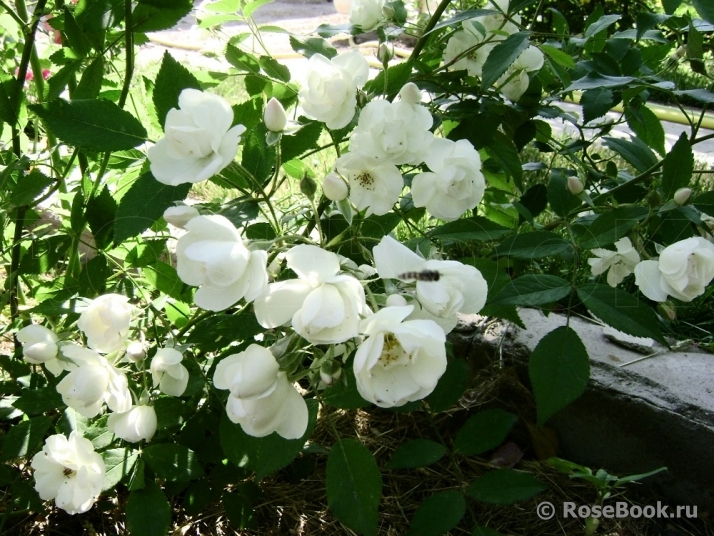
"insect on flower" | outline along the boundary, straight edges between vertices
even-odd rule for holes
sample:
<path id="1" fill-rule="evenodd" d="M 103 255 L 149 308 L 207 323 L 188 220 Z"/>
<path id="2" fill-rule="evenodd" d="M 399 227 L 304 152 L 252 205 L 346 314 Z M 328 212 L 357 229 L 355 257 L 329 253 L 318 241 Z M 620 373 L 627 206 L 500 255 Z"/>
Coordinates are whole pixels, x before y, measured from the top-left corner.
<path id="1" fill-rule="evenodd" d="M 403 273 L 397 276 L 399 279 L 406 280 L 412 280 L 424 282 L 435 282 L 439 281 L 440 277 L 440 273 L 435 270 L 425 270 L 417 272 L 416 271 Z"/>

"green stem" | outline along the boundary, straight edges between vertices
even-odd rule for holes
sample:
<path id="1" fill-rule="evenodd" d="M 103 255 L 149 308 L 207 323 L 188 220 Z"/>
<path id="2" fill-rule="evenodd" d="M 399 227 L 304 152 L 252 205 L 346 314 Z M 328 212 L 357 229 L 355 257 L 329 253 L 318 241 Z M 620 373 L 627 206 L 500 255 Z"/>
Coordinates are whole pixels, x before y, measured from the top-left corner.
<path id="1" fill-rule="evenodd" d="M 451 2 L 453 0 L 442 0 L 434 12 L 431 18 L 425 27 L 422 34 L 414 48 L 412 53 L 408 61 L 415 62 L 426 43 L 429 38 L 429 34 L 437 24 L 441 16 Z"/>
<path id="2" fill-rule="evenodd" d="M 23 33 L 29 33 L 29 28 L 24 20 L 7 5 L 4 1 L 0 0 L 0 7 L 4 9 L 18 24 L 20 26 Z"/>

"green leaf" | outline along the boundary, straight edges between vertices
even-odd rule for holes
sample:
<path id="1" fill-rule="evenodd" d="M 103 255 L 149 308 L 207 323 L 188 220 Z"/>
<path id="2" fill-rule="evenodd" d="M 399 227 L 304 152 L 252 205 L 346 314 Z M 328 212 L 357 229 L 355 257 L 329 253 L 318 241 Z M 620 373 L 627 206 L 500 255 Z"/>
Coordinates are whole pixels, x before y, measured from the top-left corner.
<path id="1" fill-rule="evenodd" d="M 4 462 L 13 459 L 28 456 L 34 453 L 52 424 L 52 418 L 44 416 L 39 416 L 12 426 L 3 438 L 2 451 L 0 454 L 0 461 Z"/>
<path id="2" fill-rule="evenodd" d="M 580 206 L 581 203 L 578 197 L 574 196 L 567 187 L 567 180 L 564 174 L 559 170 L 553 170 L 548 186 L 548 201 L 553 211 L 558 215 L 564 218 L 568 216 L 571 211 Z"/>
<path id="3" fill-rule="evenodd" d="M 13 104 L 13 99 L 11 96 L 15 94 L 15 90 L 17 82 L 14 78 L 4 73 L 0 72 L 0 123 L 5 123 L 12 125 L 16 123 L 17 119 L 15 108 Z"/>
<path id="4" fill-rule="evenodd" d="M 529 32 L 519 32 L 509 36 L 506 40 L 498 44 L 489 54 L 483 68 L 482 83 L 482 87 L 487 88 L 494 84 L 506 71 L 529 45 Z"/>
<path id="5" fill-rule="evenodd" d="M 402 87 L 410 80 L 412 71 L 412 62 L 405 62 L 389 67 L 386 72 L 384 70 L 380 71 L 374 79 L 365 84 L 364 91 L 368 93 L 373 93 L 379 95 L 392 95 L 397 94 Z M 384 86 L 385 80 L 385 72 L 387 77 L 387 86 L 386 91 Z"/>
<path id="6" fill-rule="evenodd" d="M 243 147 L 241 162 L 242 166 L 251 173 L 258 184 L 264 184 L 271 175 L 272 169 L 275 163 L 275 147 L 266 147 L 265 140 L 267 130 L 263 123 L 261 122 L 244 136 Z M 255 188 L 256 184 L 251 184 L 251 188 Z"/>
<path id="7" fill-rule="evenodd" d="M 132 491 L 126 503 L 126 526 L 130 536 L 164 536 L 168 534 L 171 526 L 171 507 L 160 487 L 155 482 L 147 482 L 143 489 Z"/>
<path id="8" fill-rule="evenodd" d="M 46 103 L 27 106 L 42 119 L 53 134 L 64 142 L 77 147 L 97 151 L 116 151 L 130 149 L 145 142 L 147 135 L 146 130 L 136 118 L 109 100 L 77 100 L 69 102 L 62 99 L 57 99 Z"/>
<path id="9" fill-rule="evenodd" d="M 636 337 L 648 337 L 667 345 L 666 341 L 661 333 L 657 319 L 653 310 L 644 303 L 628 293 L 608 285 L 594 284 L 587 284 L 577 289 L 578 295 L 587 308 L 599 319 L 620 331 Z"/>
<path id="10" fill-rule="evenodd" d="M 583 122 L 586 124 L 595 119 L 604 116 L 613 107 L 615 99 L 613 91 L 606 88 L 596 88 L 585 91 L 581 96 L 580 103 L 583 109 Z"/>
<path id="11" fill-rule="evenodd" d="M 255 74 L 260 73 L 260 65 L 258 59 L 254 56 L 240 49 L 233 45 L 228 44 L 226 50 L 225 59 L 233 66 L 239 70 Z"/>
<path id="12" fill-rule="evenodd" d="M 263 5 L 268 4 L 273 2 L 275 0 L 254 0 L 247 3 L 243 8 L 243 17 L 250 17 L 255 11 L 257 9 Z"/>
<path id="13" fill-rule="evenodd" d="M 658 159 L 652 151 L 642 140 L 633 137 L 630 140 L 608 137 L 603 138 L 605 146 L 616 152 L 622 157 L 639 172 L 644 172 L 654 166 L 658 163 Z"/>
<path id="14" fill-rule="evenodd" d="M 155 263 L 143 268 L 143 273 L 150 286 L 172 298 L 182 302 L 191 303 L 191 291 L 185 289 L 183 281 L 179 278 L 176 268 L 163 261 L 158 261 Z"/>
<path id="15" fill-rule="evenodd" d="M 447 367 L 445 372 L 439 380 L 434 390 L 426 399 L 432 411 L 437 413 L 446 410 L 456 403 L 470 385 L 472 379 L 469 365 L 465 359 L 450 359 L 447 363 Z"/>
<path id="16" fill-rule="evenodd" d="M 648 107 L 643 105 L 637 109 L 627 106 L 626 113 L 627 124 L 637 136 L 640 139 L 646 144 L 657 151 L 661 156 L 665 157 L 665 133 L 662 124 L 655 114 Z"/>
<path id="17" fill-rule="evenodd" d="M 173 108 L 179 108 L 179 96 L 184 89 L 190 88 L 200 90 L 201 86 L 193 74 L 185 67 L 177 61 L 166 51 L 164 54 L 159 72 L 156 77 L 155 86 L 153 93 L 153 101 L 159 123 L 163 128 L 168 111 Z"/>
<path id="18" fill-rule="evenodd" d="M 474 216 L 469 218 L 459 219 L 440 226 L 433 229 L 428 233 L 431 238 L 436 238 L 440 240 L 450 240 L 467 242 L 478 241 L 492 241 L 497 240 L 512 233 L 512 230 L 497 224 L 490 220 L 480 216 Z"/>
<path id="19" fill-rule="evenodd" d="M 393 453 L 386 467 L 391 470 L 400 469 L 409 469 L 427 466 L 436 463 L 447 453 L 447 449 L 443 444 L 425 439 L 414 439 L 406 442 L 400 445 Z"/>
<path id="20" fill-rule="evenodd" d="M 512 140 L 508 139 L 503 133 L 495 132 L 492 136 L 488 146 L 489 151 L 498 162 L 508 176 L 513 178 L 514 183 L 517 187 L 522 189 L 522 178 L 523 170 L 519 154 Z"/>
<path id="21" fill-rule="evenodd" d="M 86 205 L 85 215 L 97 247 L 103 249 L 110 245 L 112 241 L 114 228 L 114 222 L 116 217 L 117 205 L 109 189 L 105 186 L 100 192 L 89 199 Z"/>
<path id="22" fill-rule="evenodd" d="M 255 318 L 254 314 L 245 312 L 241 314 L 215 314 L 201 321 L 195 326 L 186 340 L 187 344 L 199 346 L 203 351 L 210 352 L 222 349 L 232 343 L 247 341 L 251 341 L 254 336 L 264 331 Z"/>
<path id="23" fill-rule="evenodd" d="M 221 419 L 220 428 L 220 443 L 227 458 L 240 467 L 244 467 L 255 471 L 257 481 L 287 466 L 301 451 L 305 443 L 312 433 L 317 417 L 318 405 L 315 400 L 307 400 L 309 419 L 307 428 L 301 439 L 287 440 L 275 433 L 260 438 L 251 436 L 243 431 L 240 425 L 232 422 L 225 416 Z"/>
<path id="24" fill-rule="evenodd" d="M 610 76 L 592 72 L 585 76 L 575 81 L 562 92 L 565 93 L 577 90 L 584 90 L 602 88 L 617 88 L 631 85 L 631 84 L 638 79 L 631 77 L 626 77 Z"/>
<path id="25" fill-rule="evenodd" d="M 574 61 L 570 55 L 563 51 L 554 47 L 547 45 L 540 45 L 539 49 L 554 61 L 560 65 L 566 68 L 570 69 L 575 67 L 576 65 Z"/>
<path id="26" fill-rule="evenodd" d="M 166 185 L 156 180 L 151 173 L 147 172 L 141 175 L 131 186 L 118 205 L 114 229 L 114 243 L 119 244 L 131 237 L 139 234 L 147 229 L 163 216 L 164 211 L 178 201 L 184 200 L 188 194 L 191 184 L 184 184 L 177 186 Z"/>
<path id="27" fill-rule="evenodd" d="M 319 37 L 305 37 L 290 35 L 290 45 L 295 52 L 299 53 L 308 58 L 315 54 L 320 54 L 330 59 L 337 55 L 337 50 L 324 39 Z"/>
<path id="28" fill-rule="evenodd" d="M 543 337 L 532 353 L 529 362 L 529 374 L 536 401 L 538 426 L 542 426 L 549 418 L 579 397 L 584 391 L 589 380 L 590 370 L 589 358 L 585 347 L 576 332 L 568 326 L 562 326 L 557 328 Z"/>
<path id="29" fill-rule="evenodd" d="M 289 82 L 291 77 L 289 69 L 285 66 L 281 64 L 276 60 L 268 56 L 261 56 L 259 59 L 259 64 L 265 73 L 272 78 L 285 82 Z"/>
<path id="30" fill-rule="evenodd" d="M 326 482 L 328 506 L 337 518 L 348 527 L 356 532 L 369 536 L 377 536 L 378 510 L 382 488 L 381 474 L 373 456 L 360 442 L 352 439 L 342 439 L 332 447 L 327 461 Z"/>
<path id="31" fill-rule="evenodd" d="M 106 467 L 105 477 L 102 487 L 102 491 L 106 491 L 114 488 L 126 477 L 131 474 L 131 472 L 138 459 L 138 451 L 128 448 L 119 448 L 103 451 L 101 455 Z"/>
<path id="32" fill-rule="evenodd" d="M 62 398 L 54 387 L 50 386 L 39 388 L 23 391 L 23 393 L 12 405 L 21 410 L 26 414 L 31 416 L 39 414 L 49 410 L 63 407 L 64 405 Z"/>
<path id="33" fill-rule="evenodd" d="M 31 170 L 29 174 L 22 174 L 19 181 L 12 189 L 5 201 L 10 207 L 16 207 L 30 204 L 36 198 L 40 196 L 54 181 L 52 178 L 48 177 L 35 168 Z"/>
<path id="34" fill-rule="evenodd" d="M 495 249 L 495 253 L 500 256 L 507 256 L 528 261 L 548 257 L 560 255 L 572 251 L 572 247 L 570 243 L 554 233 L 547 231 L 535 231 L 533 232 L 521 233 L 511 237 L 507 238 Z"/>
<path id="35" fill-rule="evenodd" d="M 222 500 L 223 507 L 227 517 L 233 527 L 239 530 L 254 528 L 256 524 L 255 515 L 252 505 L 248 497 L 236 490 L 231 492 L 227 491 L 223 493 Z"/>
<path id="36" fill-rule="evenodd" d="M 670 15 L 674 14 L 677 8 L 681 5 L 683 0 L 662 0 L 662 5 L 664 9 L 666 14 Z"/>
<path id="37" fill-rule="evenodd" d="M 203 476 L 203 470 L 198 461 L 193 451 L 183 445 L 175 444 L 153 444 L 143 449 L 143 459 L 150 469 L 160 477 L 168 481 L 175 481 L 180 482 L 193 480 Z"/>
<path id="38" fill-rule="evenodd" d="M 82 76 L 79 83 L 74 91 L 72 95 L 72 100 L 96 99 L 101 89 L 105 74 L 105 65 L 103 56 L 99 56 L 87 67 Z"/>
<path id="39" fill-rule="evenodd" d="M 571 291 L 571 284 L 560 277 L 542 274 L 534 275 L 530 274 L 520 277 L 512 281 L 503 288 L 488 305 L 518 305 L 531 307 L 553 303 L 565 298 Z"/>
<path id="40" fill-rule="evenodd" d="M 481 454 L 498 446 L 505 440 L 511 429 L 518 419 L 516 415 L 500 409 L 490 409 L 478 413 L 470 418 L 462 427 L 457 434 L 454 443 L 454 451 L 467 456 L 471 456 Z"/>
<path id="41" fill-rule="evenodd" d="M 466 504 L 462 493 L 455 490 L 448 490 L 431 495 L 423 502 L 419 506 L 410 524 L 407 536 L 439 536 L 446 533 L 457 526 L 465 514 Z"/>
<path id="42" fill-rule="evenodd" d="M 282 158 L 284 162 L 297 158 L 307 151 L 318 147 L 318 141 L 323 130 L 323 123 L 316 121 L 311 121 L 304 126 L 293 135 L 283 135 L 281 142 Z"/>
<path id="43" fill-rule="evenodd" d="M 687 96 L 701 102 L 707 103 L 714 104 L 714 93 L 706 90 L 707 89 L 694 89 L 690 90 L 673 91 L 673 94 L 681 96 Z"/>
<path id="44" fill-rule="evenodd" d="M 587 228 L 588 238 L 583 241 L 581 245 L 585 249 L 590 249 L 607 246 L 626 236 L 633 227 L 647 216 L 648 212 L 646 208 L 637 206 L 630 207 L 620 207 L 602 214 Z"/>
<path id="45" fill-rule="evenodd" d="M 680 137 L 664 160 L 663 169 L 662 188 L 665 201 L 671 199 L 676 191 L 680 188 L 686 187 L 690 183 L 694 166 L 694 157 L 691 145 L 686 134 L 682 133 Z"/>
<path id="46" fill-rule="evenodd" d="M 596 21 L 591 24 L 588 27 L 584 35 L 586 40 L 596 35 L 600 32 L 604 30 L 618 21 L 622 15 L 612 14 L 610 15 L 605 15 L 601 17 Z"/>
<path id="47" fill-rule="evenodd" d="M 132 15 L 132 32 L 154 32 L 173 28 L 184 16 L 188 15 L 193 7 L 193 0 L 140 0 L 138 4 L 135 8 Z"/>
<path id="48" fill-rule="evenodd" d="M 514 503 L 526 500 L 547 489 L 546 485 L 528 473 L 505 468 L 489 472 L 471 483 L 467 491 L 468 495 L 482 502 L 501 505 Z"/>

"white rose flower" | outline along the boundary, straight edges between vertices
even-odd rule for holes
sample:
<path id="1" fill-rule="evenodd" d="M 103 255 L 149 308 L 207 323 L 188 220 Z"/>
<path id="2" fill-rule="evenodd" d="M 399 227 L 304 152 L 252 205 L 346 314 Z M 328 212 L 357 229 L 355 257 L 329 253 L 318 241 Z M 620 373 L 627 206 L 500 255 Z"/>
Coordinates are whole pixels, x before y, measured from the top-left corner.
<path id="1" fill-rule="evenodd" d="M 138 442 L 142 440 L 150 441 L 157 429 L 157 416 L 155 410 L 152 406 L 145 405 L 133 406 L 129 411 L 121 413 L 113 413 L 108 417 L 107 424 L 108 429 L 116 436 L 128 442 Z"/>
<path id="2" fill-rule="evenodd" d="M 385 18 L 383 10 L 384 3 L 383 0 L 352 0 L 349 15 L 349 21 L 350 25 L 358 27 L 363 32 L 369 32 L 385 24 Z"/>
<path id="3" fill-rule="evenodd" d="M 433 315 L 442 318 L 452 318 L 459 312 L 469 314 L 478 312 L 485 306 L 488 290 L 488 285 L 479 270 L 472 266 L 465 265 L 457 261 L 425 260 L 390 236 L 386 236 L 372 249 L 377 271 L 381 278 L 398 278 L 402 276 L 426 271 L 439 273 L 438 280 L 430 281 L 416 280 L 416 297 L 424 309 Z"/>
<path id="4" fill-rule="evenodd" d="M 236 155 L 239 142 L 245 129 L 244 125 L 237 125 L 231 128 L 234 116 L 232 108 L 226 100 L 219 96 L 192 89 L 184 89 L 179 96 L 179 109 L 172 108 L 167 114 L 165 126 L 165 137 L 159 140 L 148 152 L 151 173 L 161 183 L 174 186 L 185 183 L 194 183 L 206 180 L 217 174 L 232 162 Z"/>
<path id="5" fill-rule="evenodd" d="M 101 456 L 95 452 L 92 443 L 73 431 L 68 438 L 61 434 L 52 435 L 46 439 L 42 450 L 32 458 L 31 466 L 34 470 L 35 488 L 42 500 L 55 500 L 56 506 L 71 515 L 88 511 L 94 504 L 101 492 L 106 468 Z"/>
<path id="6" fill-rule="evenodd" d="M 214 386 L 218 389 L 226 389 L 230 391 L 226 408 L 229 419 L 233 422 L 239 424 L 247 434 L 256 437 L 263 437 L 275 432 L 286 439 L 295 439 L 303 436 L 308 424 L 308 409 L 304 400 L 287 378 L 285 372 L 280 371 L 278 363 L 271 351 L 253 343 L 243 352 L 228 356 L 219 362 L 214 373 Z"/>
<path id="7" fill-rule="evenodd" d="M 503 41 L 507 38 L 501 34 L 511 35 L 518 32 L 518 26 L 521 22 L 521 15 L 511 15 L 509 21 L 504 15 L 508 13 L 509 3 L 507 0 L 494 0 L 484 6 L 485 9 L 490 9 L 500 12 L 489 15 L 478 17 L 463 22 L 463 28 L 468 31 L 484 38 L 489 37 L 494 37 L 493 42 Z M 495 31 L 499 33 L 494 35 Z M 486 32 L 484 36 L 483 30 Z"/>
<path id="8" fill-rule="evenodd" d="M 221 311 L 231 306 L 242 298 L 249 302 L 253 300 L 264 291 L 267 285 L 267 251 L 251 251 L 247 249 L 238 231 L 228 219 L 219 215 L 197 216 L 187 223 L 185 227 L 188 232 L 178 240 L 176 253 L 178 277 L 186 284 L 200 287 L 195 294 L 194 301 L 201 308 L 212 311 Z"/>
<path id="9" fill-rule="evenodd" d="M 640 261 L 639 253 L 635 250 L 629 238 L 625 237 L 615 242 L 616 251 L 599 248 L 591 249 L 592 253 L 598 257 L 588 259 L 588 263 L 591 267 L 591 271 L 594 277 L 607 272 L 607 282 L 611 287 L 615 287 L 621 283 L 623 279 L 632 273 L 637 265 Z"/>
<path id="10" fill-rule="evenodd" d="M 445 49 L 443 60 L 445 64 L 449 64 L 457 58 L 460 58 L 448 67 L 451 70 L 467 70 L 469 75 L 479 77 L 481 76 L 483 67 L 491 51 L 496 45 L 490 42 L 483 43 L 484 38 L 469 31 L 461 30 L 454 33 L 449 40 Z"/>
<path id="11" fill-rule="evenodd" d="M 651 260 L 643 261 L 635 267 L 635 281 L 643 294 L 654 301 L 661 302 L 666 301 L 668 295 L 685 302 L 690 302 L 705 292 L 706 287 L 714 278 L 714 244 L 701 237 L 693 237 L 675 243 L 664 249 L 660 254 L 659 260 Z"/>
<path id="12" fill-rule="evenodd" d="M 499 90 L 509 99 L 514 102 L 518 101 L 528 88 L 530 81 L 528 73 L 540 70 L 544 64 L 544 57 L 542 52 L 536 47 L 531 45 L 525 50 L 521 54 L 516 60 L 496 82 Z"/>
<path id="13" fill-rule="evenodd" d="M 163 393 L 172 396 L 182 396 L 188 384 L 189 374 L 185 366 L 181 364 L 183 357 L 180 352 L 172 348 L 163 348 L 158 350 L 151 362 L 150 368 L 154 388 L 158 387 Z"/>
<path id="14" fill-rule="evenodd" d="M 89 347 L 99 353 L 110 353 L 123 348 L 128 336 L 131 320 L 132 306 L 128 303 L 129 297 L 114 294 L 105 294 L 91 301 L 87 307 L 81 314 L 77 324 L 78 328 L 85 334 Z"/>
<path id="15" fill-rule="evenodd" d="M 307 245 L 300 245 L 292 248 L 286 254 L 287 266 L 297 274 L 299 279 L 281 281 L 269 285 L 268 291 L 255 301 L 255 313 L 258 321 L 263 327 L 270 328 L 290 324 L 297 333 L 313 344 L 334 344 L 346 341 L 358 335 L 360 315 L 366 314 L 369 310 L 366 304 L 364 290 L 360 282 L 353 275 L 339 274 L 340 263 L 337 255 L 315 246 Z"/>
<path id="16" fill-rule="evenodd" d="M 428 320 L 403 320 L 413 311 L 413 306 L 387 307 L 362 321 L 360 331 L 368 337 L 358 348 L 354 360 L 353 367 L 359 393 L 365 399 L 381 407 L 395 407 L 427 397 L 433 390 L 446 369 L 445 333 L 435 322 Z"/>
<path id="17" fill-rule="evenodd" d="M 33 324 L 20 329 L 16 335 L 17 340 L 22 344 L 23 350 L 23 355 L 26 361 L 32 364 L 43 364 L 53 375 L 58 376 L 66 368 L 57 358 L 59 349 L 58 346 L 59 339 L 55 333 L 44 326 Z"/>
<path id="18" fill-rule="evenodd" d="M 358 88 L 362 88 L 367 81 L 369 74 L 369 65 L 359 50 L 354 50 L 337 56 L 331 60 L 320 54 L 313 54 L 308 61 L 305 86 L 298 94 L 300 103 L 306 115 L 324 123 L 330 129 L 340 129 L 348 125 L 354 116 L 357 102 L 356 97 Z"/>
<path id="19" fill-rule="evenodd" d="M 62 354 L 74 363 L 69 373 L 57 384 L 56 389 L 61 396 L 65 404 L 84 416 L 90 418 L 99 414 L 105 401 L 111 411 L 120 412 L 128 411 L 131 407 L 132 400 L 125 374 L 110 364 L 106 358 L 88 349 L 73 344 L 69 344 L 61 347 Z"/>
<path id="20" fill-rule="evenodd" d="M 348 152 L 340 157 L 335 164 L 337 171 L 349 181 L 349 199 L 360 211 L 366 209 L 365 218 L 373 214 L 383 215 L 390 211 L 398 200 L 400 194 L 404 186 L 403 177 L 396 166 L 388 162 L 381 161 L 371 156 L 358 152 Z"/>
<path id="21" fill-rule="evenodd" d="M 468 140 L 453 141 L 442 138 L 436 138 L 424 160 L 431 171 L 422 173 L 414 177 L 412 184 L 412 196 L 415 207 L 425 207 L 432 216 L 448 221 L 456 220 L 468 210 L 476 207 L 484 195 L 486 184 L 481 169 L 481 161 L 478 153 Z"/>
<path id="22" fill-rule="evenodd" d="M 170 207 L 164 211 L 163 216 L 166 222 L 178 228 L 183 229 L 190 220 L 200 215 L 199 211 L 195 207 L 184 205 Z"/>
<path id="23" fill-rule="evenodd" d="M 429 131 L 433 124 L 433 119 L 428 109 L 421 105 L 402 100 L 394 102 L 380 99 L 369 102 L 361 112 L 359 120 L 350 140 L 350 151 L 371 156 L 383 163 L 390 163 L 396 165 L 409 164 L 420 165 L 434 138 L 433 134 Z"/>

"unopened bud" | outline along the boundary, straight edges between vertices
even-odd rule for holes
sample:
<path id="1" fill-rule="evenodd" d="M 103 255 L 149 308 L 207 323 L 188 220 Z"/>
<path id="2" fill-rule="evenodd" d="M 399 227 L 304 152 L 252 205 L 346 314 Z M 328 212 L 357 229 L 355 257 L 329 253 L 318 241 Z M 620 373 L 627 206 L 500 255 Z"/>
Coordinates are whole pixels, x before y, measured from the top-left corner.
<path id="1" fill-rule="evenodd" d="M 410 82 L 402 87 L 399 93 L 401 100 L 410 104 L 417 104 L 421 102 L 422 98 L 422 94 L 418 87 L 414 83 Z"/>
<path id="2" fill-rule="evenodd" d="M 693 191 L 689 188 L 685 187 L 686 188 L 681 188 L 676 191 L 673 196 L 675 203 L 680 206 L 686 204 L 690 198 Z"/>
<path id="3" fill-rule="evenodd" d="M 287 124 L 287 116 L 285 110 L 280 101 L 273 97 L 269 101 L 264 110 L 264 122 L 267 129 L 273 132 L 282 132 L 285 128 Z"/>
<path id="4" fill-rule="evenodd" d="M 340 201 L 346 198 L 349 192 L 347 184 L 340 176 L 333 172 L 332 172 L 325 176 L 322 186 L 323 193 L 328 200 L 335 201 Z"/>
<path id="5" fill-rule="evenodd" d="M 395 10 L 393 6 L 389 3 L 385 3 L 382 7 L 382 12 L 385 18 L 390 19 L 392 19 L 395 15 Z"/>
<path id="6" fill-rule="evenodd" d="M 310 199 L 313 199 L 317 188 L 316 182 L 308 176 L 306 176 L 299 182 L 300 190 L 304 195 Z"/>
<path id="7" fill-rule="evenodd" d="M 146 352 L 144 347 L 142 343 L 138 341 L 135 341 L 130 343 L 127 347 L 126 352 L 126 357 L 132 362 L 136 363 L 144 360 L 146 356 Z"/>
<path id="8" fill-rule="evenodd" d="M 176 227 L 183 229 L 190 220 L 200 215 L 197 209 L 191 206 L 183 205 L 170 207 L 162 214 L 166 222 Z"/>
<path id="9" fill-rule="evenodd" d="M 666 319 L 673 322 L 676 318 L 676 310 L 674 306 L 667 302 L 659 304 L 657 308 L 660 314 Z"/>
<path id="10" fill-rule="evenodd" d="M 327 361 L 320 367 L 320 377 L 323 383 L 327 386 L 331 385 L 337 380 L 341 377 L 342 371 L 338 364 L 333 361 Z"/>
<path id="11" fill-rule="evenodd" d="M 386 64 L 392 59 L 394 55 L 394 51 L 393 47 L 391 43 L 383 43 L 379 45 L 377 52 L 377 57 L 382 64 Z"/>
<path id="12" fill-rule="evenodd" d="M 684 44 L 675 51 L 674 56 L 678 59 L 679 59 L 685 56 L 687 52 L 687 48 Z"/>
<path id="13" fill-rule="evenodd" d="M 405 306 L 407 303 L 406 299 L 400 294 L 392 294 L 387 297 L 386 304 L 389 307 Z"/>
<path id="14" fill-rule="evenodd" d="M 584 190 L 584 186 L 582 181 L 577 177 L 568 177 L 567 182 L 567 186 L 569 191 L 574 195 L 578 195 Z"/>

